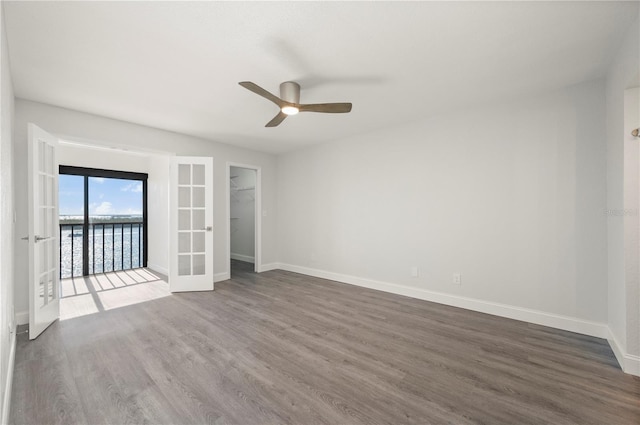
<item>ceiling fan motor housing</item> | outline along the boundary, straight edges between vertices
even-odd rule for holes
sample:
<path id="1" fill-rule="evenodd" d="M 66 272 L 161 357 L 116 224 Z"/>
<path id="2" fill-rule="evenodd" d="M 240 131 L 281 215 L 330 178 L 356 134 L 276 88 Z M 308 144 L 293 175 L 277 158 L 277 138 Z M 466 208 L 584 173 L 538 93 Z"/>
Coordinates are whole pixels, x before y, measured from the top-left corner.
<path id="1" fill-rule="evenodd" d="M 295 82 L 289 81 L 280 84 L 280 98 L 285 101 L 290 103 L 299 104 L 300 102 L 300 85 Z"/>

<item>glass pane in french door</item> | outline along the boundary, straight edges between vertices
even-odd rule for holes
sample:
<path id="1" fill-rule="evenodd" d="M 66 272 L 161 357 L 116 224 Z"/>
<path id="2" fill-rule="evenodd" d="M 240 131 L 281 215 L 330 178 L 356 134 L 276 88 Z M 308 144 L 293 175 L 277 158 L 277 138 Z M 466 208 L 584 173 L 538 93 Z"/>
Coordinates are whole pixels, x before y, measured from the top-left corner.
<path id="1" fill-rule="evenodd" d="M 193 164 L 179 164 L 178 171 L 178 276 L 187 276 L 204 275 L 206 271 L 205 250 L 204 243 L 206 230 L 205 225 L 205 170 L 203 165 Z"/>
<path id="2" fill-rule="evenodd" d="M 38 265 L 38 296 L 37 303 L 38 307 L 44 307 L 56 298 L 58 289 L 57 284 L 57 232 L 55 216 L 56 212 L 56 200 L 54 189 L 56 182 L 53 167 L 53 148 L 43 141 L 39 141 L 38 146 L 39 153 L 37 186 L 38 193 L 38 210 L 36 219 L 36 235 L 39 239 L 36 243 L 36 254 L 39 258 Z"/>

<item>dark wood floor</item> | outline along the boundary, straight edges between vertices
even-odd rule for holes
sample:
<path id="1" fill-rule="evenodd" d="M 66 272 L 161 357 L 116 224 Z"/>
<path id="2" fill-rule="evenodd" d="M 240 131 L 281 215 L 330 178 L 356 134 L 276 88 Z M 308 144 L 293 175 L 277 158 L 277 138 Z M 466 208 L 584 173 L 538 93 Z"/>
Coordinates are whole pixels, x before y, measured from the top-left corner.
<path id="1" fill-rule="evenodd" d="M 256 276 L 248 266 L 236 262 L 232 280 L 216 284 L 215 292 L 179 294 L 57 322 L 34 342 L 28 342 L 25 334 L 19 334 L 10 418 L 14 424 L 122 424 L 126 423 L 217 424 L 621 424 L 640 424 L 640 379 L 620 372 L 607 341 L 283 271 L 271 271 Z"/>

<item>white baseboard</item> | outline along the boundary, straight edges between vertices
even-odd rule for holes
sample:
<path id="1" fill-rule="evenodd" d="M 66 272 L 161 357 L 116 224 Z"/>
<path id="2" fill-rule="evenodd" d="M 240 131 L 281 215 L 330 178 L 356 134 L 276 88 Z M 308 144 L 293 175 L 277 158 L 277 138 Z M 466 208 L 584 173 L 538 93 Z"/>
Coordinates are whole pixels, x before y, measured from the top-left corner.
<path id="1" fill-rule="evenodd" d="M 258 266 L 258 273 L 264 272 L 272 270 L 280 269 L 281 268 L 281 264 L 279 263 L 270 263 L 266 264 L 263 264 Z"/>
<path id="2" fill-rule="evenodd" d="M 160 273 L 166 276 L 168 276 L 168 270 L 165 268 L 158 266 L 154 264 L 148 264 L 147 268 L 158 273 Z M 214 274 L 214 282 L 217 282 L 226 280 L 230 279 L 230 273 L 228 272 L 221 272 L 223 273 L 218 273 Z M 28 321 L 28 317 L 27 315 L 27 319 Z"/>
<path id="3" fill-rule="evenodd" d="M 640 356 L 633 355 L 629 354 L 625 354 L 625 362 L 622 370 L 626 373 L 640 377 Z"/>
<path id="4" fill-rule="evenodd" d="M 231 272 L 221 272 L 223 273 L 218 273 L 214 274 L 214 282 L 218 282 L 227 280 L 231 278 L 230 273 Z"/>
<path id="5" fill-rule="evenodd" d="M 6 375 L 6 381 L 4 386 L 5 390 L 4 394 L 4 398 L 2 402 L 2 424 L 8 424 L 9 422 L 10 407 L 11 403 L 12 387 L 13 375 L 15 363 L 16 339 L 17 330 L 13 329 L 11 336 L 9 356 L 7 367 Z"/>
<path id="6" fill-rule="evenodd" d="M 608 327 L 604 324 L 556 314 L 498 303 L 486 301 L 401 285 L 315 269 L 287 264 L 280 263 L 279 268 L 285 270 L 359 286 L 447 305 L 484 313 L 564 330 L 601 338 L 607 338 L 607 331 Z"/>
<path id="7" fill-rule="evenodd" d="M 624 351 L 621 346 L 618 342 L 617 339 L 609 327 L 607 327 L 607 339 L 610 346 L 620 366 L 624 371 L 624 366 L 625 360 Z"/>
<path id="8" fill-rule="evenodd" d="M 24 325 L 29 323 L 29 314 L 28 309 L 27 311 L 17 312 L 15 316 L 16 325 Z"/>
<path id="9" fill-rule="evenodd" d="M 626 353 L 622 346 L 617 339 L 609 327 L 607 327 L 607 339 L 618 362 L 625 373 L 631 374 L 636 376 L 640 376 L 640 356 L 637 356 Z"/>
<path id="10" fill-rule="evenodd" d="M 230 253 L 230 258 L 235 260 L 242 261 L 246 262 L 253 263 L 255 262 L 255 258 L 251 256 L 248 256 L 240 254 L 234 253 Z"/>
<path id="11" fill-rule="evenodd" d="M 158 273 L 168 276 L 169 273 L 167 268 L 159 266 L 160 265 L 148 263 L 147 268 Z"/>

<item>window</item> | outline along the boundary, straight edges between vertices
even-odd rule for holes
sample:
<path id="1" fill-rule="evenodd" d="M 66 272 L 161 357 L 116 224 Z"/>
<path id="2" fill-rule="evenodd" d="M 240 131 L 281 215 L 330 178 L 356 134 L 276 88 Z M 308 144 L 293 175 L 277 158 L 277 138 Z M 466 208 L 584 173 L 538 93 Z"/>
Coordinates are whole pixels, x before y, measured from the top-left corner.
<path id="1" fill-rule="evenodd" d="M 142 267 L 147 266 L 147 174 L 66 166 L 60 166 L 59 173 L 60 237 L 60 277 L 65 278 Z"/>

